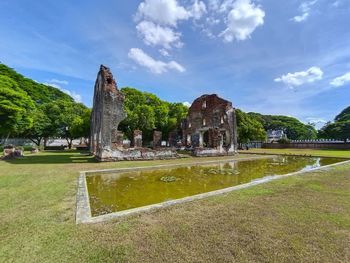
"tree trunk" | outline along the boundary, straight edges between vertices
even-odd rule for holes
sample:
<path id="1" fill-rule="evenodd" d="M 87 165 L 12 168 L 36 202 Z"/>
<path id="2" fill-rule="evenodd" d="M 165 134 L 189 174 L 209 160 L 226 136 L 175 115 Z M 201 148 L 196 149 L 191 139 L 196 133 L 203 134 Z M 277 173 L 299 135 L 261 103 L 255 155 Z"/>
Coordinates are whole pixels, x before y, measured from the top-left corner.
<path id="1" fill-rule="evenodd" d="M 31 138 L 28 138 L 39 147 L 40 147 L 40 145 L 42 138 L 37 138 L 36 140 Z"/>
<path id="2" fill-rule="evenodd" d="M 71 149 L 72 147 L 72 143 L 73 139 L 69 138 L 66 138 L 68 144 L 68 148 Z"/>

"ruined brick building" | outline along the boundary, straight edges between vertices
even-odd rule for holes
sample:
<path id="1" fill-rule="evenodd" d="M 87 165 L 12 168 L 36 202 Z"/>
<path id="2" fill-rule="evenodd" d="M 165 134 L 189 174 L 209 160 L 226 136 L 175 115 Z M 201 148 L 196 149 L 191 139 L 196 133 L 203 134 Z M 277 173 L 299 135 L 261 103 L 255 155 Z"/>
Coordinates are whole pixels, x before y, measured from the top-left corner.
<path id="1" fill-rule="evenodd" d="M 109 68 L 101 65 L 95 84 L 94 92 L 93 107 L 91 117 L 91 124 L 90 147 L 91 152 L 99 161 L 138 160 L 149 160 L 179 157 L 173 148 L 161 147 L 162 132 L 154 131 L 153 138 L 153 149 L 142 147 L 142 131 L 138 130 L 133 131 L 132 146 L 124 143 L 124 134 L 118 130 L 118 124 L 127 117 L 123 107 L 124 95 L 118 90 L 117 85 Z M 237 148 L 237 138 L 235 110 L 232 106 L 232 103 L 221 98 L 215 94 L 211 95 L 204 95 L 196 99 L 189 109 L 188 115 L 182 124 L 183 145 L 194 147 L 194 156 L 212 156 L 234 154 Z M 169 138 L 174 137 L 173 141 L 176 142 L 176 136 L 169 136 Z"/>
<path id="2" fill-rule="evenodd" d="M 191 106 L 186 119 L 182 124 L 183 143 L 187 146 L 191 146 L 195 148 L 194 154 L 197 156 L 208 155 L 223 155 L 236 153 L 237 147 L 237 128 L 235 110 L 232 106 L 232 103 L 219 97 L 215 94 L 210 95 L 204 95 L 196 99 Z"/>
<path id="3" fill-rule="evenodd" d="M 91 117 L 90 151 L 98 160 L 103 161 L 134 160 L 148 160 L 178 157 L 176 151 L 169 149 L 157 149 L 158 141 L 156 141 L 157 145 L 152 149 L 142 147 L 142 132 L 138 130 L 134 131 L 133 147 L 126 146 L 123 142 L 124 134 L 118 130 L 119 123 L 127 117 L 123 107 L 124 95 L 118 90 L 117 85 L 109 68 L 101 65 L 95 84 L 94 91 L 93 107 Z M 159 132 L 155 131 L 156 138 L 159 137 Z"/>
<path id="4" fill-rule="evenodd" d="M 123 136 L 118 130 L 118 124 L 127 116 L 123 108 L 124 96 L 118 89 L 112 74 L 108 68 L 102 65 L 101 66 L 96 81 L 94 91 L 93 108 L 91 116 L 91 134 L 90 145 L 92 153 L 102 159 L 104 158 L 104 151 L 110 151 L 115 148 L 116 149 L 122 147 Z"/>

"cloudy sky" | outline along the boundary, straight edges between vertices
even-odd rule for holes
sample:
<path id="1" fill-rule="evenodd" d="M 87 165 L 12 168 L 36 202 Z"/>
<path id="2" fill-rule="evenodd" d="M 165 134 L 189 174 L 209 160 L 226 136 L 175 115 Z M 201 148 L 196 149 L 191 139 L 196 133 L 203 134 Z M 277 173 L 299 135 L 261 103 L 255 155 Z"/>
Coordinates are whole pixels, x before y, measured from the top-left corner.
<path id="1" fill-rule="evenodd" d="M 235 106 L 246 111 L 254 111 L 266 114 L 280 114 L 294 116 L 305 122 L 311 121 L 320 123 L 333 119 L 337 113 L 350 104 L 350 0 L 287 0 L 146 0 L 142 1 L 130 0 L 90 0 L 58 1 L 0 0 L 0 61 L 14 68 L 21 73 L 40 82 L 50 84 L 70 94 L 77 100 L 91 106 L 94 82 L 100 63 L 111 67 L 119 87 L 130 86 L 156 94 L 162 99 L 175 102 L 191 102 L 197 97 L 205 93 L 215 93 L 232 101 Z"/>

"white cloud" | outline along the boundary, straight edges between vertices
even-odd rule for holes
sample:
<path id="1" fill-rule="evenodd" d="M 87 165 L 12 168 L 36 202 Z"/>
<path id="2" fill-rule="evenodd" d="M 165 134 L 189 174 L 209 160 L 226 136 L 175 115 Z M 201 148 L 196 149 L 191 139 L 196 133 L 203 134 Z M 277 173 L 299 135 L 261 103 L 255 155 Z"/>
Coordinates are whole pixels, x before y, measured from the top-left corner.
<path id="1" fill-rule="evenodd" d="M 330 85 L 334 87 L 340 87 L 344 85 L 349 82 L 350 82 L 350 72 L 347 73 L 334 79 L 330 82 Z"/>
<path id="2" fill-rule="evenodd" d="M 47 85 L 58 89 L 70 96 L 77 102 L 81 102 L 82 100 L 82 96 L 73 91 L 70 91 L 61 87 L 59 84 L 56 83 L 60 82 L 62 84 L 68 84 L 68 82 L 66 81 L 58 81 L 54 79 L 53 79 L 55 83 L 50 83 L 46 82 L 42 84 Z"/>
<path id="3" fill-rule="evenodd" d="M 232 10 L 228 13 L 227 22 L 227 27 L 219 36 L 223 37 L 226 42 L 231 42 L 236 39 L 237 40 L 244 40 L 250 37 L 257 27 L 263 25 L 264 23 L 265 12 L 261 8 L 261 7 L 256 5 L 249 0 L 236 0 L 232 5 Z"/>
<path id="4" fill-rule="evenodd" d="M 299 9 L 301 11 L 301 15 L 296 16 L 292 18 L 293 21 L 298 23 L 304 21 L 309 17 L 309 13 L 311 9 L 311 7 L 317 3 L 318 1 L 319 0 L 315 0 L 311 1 L 307 1 L 300 4 Z"/>
<path id="5" fill-rule="evenodd" d="M 162 56 L 169 57 L 170 56 L 169 52 L 165 49 L 160 49 L 159 51 Z"/>
<path id="6" fill-rule="evenodd" d="M 175 61 L 165 62 L 158 60 L 156 60 L 147 54 L 142 50 L 138 48 L 131 48 L 128 54 L 129 58 L 130 58 L 140 65 L 147 68 L 152 72 L 156 74 L 161 74 L 166 72 L 169 70 L 175 70 L 180 72 L 184 72 L 185 68 Z"/>
<path id="7" fill-rule="evenodd" d="M 308 69 L 309 70 L 299 72 L 291 73 L 289 73 L 280 77 L 275 79 L 274 81 L 277 82 L 281 82 L 292 88 L 303 85 L 303 84 L 308 83 L 312 83 L 316 81 L 321 80 L 323 76 L 323 71 L 318 67 L 312 67 Z"/>
<path id="8" fill-rule="evenodd" d="M 190 103 L 186 101 L 187 102 L 183 102 L 183 105 L 189 107 L 192 105 Z"/>
<path id="9" fill-rule="evenodd" d="M 200 19 L 206 12 L 207 14 L 207 9 L 205 3 L 201 1 L 195 0 L 195 1 L 192 6 L 190 12 L 192 17 L 196 20 Z"/>
<path id="10" fill-rule="evenodd" d="M 220 5 L 220 0 L 208 0 L 208 6 L 209 10 L 217 11 L 219 9 Z"/>
<path id="11" fill-rule="evenodd" d="M 49 83 L 53 83 L 65 85 L 67 85 L 70 83 L 68 81 L 64 80 L 50 79 L 52 80 L 48 80 Z"/>
<path id="12" fill-rule="evenodd" d="M 220 19 L 213 17 L 208 17 L 207 16 L 206 21 L 209 25 L 216 25 L 220 23 Z"/>
<path id="13" fill-rule="evenodd" d="M 234 9 L 234 5 L 236 0 L 227 0 L 223 1 L 221 5 L 219 7 L 218 11 L 223 13 L 226 12 L 230 11 L 233 7 Z"/>
<path id="14" fill-rule="evenodd" d="M 186 10 L 183 6 L 180 6 L 176 0 L 146 0 L 139 4 L 136 16 L 137 19 L 144 19 L 153 21 L 162 25 L 167 25 L 176 26 L 178 21 L 183 20 L 188 20 L 191 16 L 190 12 Z"/>
<path id="15" fill-rule="evenodd" d="M 296 22 L 301 22 L 305 20 L 309 17 L 309 13 L 306 13 L 302 14 L 303 15 L 293 17 L 293 18 L 292 20 Z"/>
<path id="16" fill-rule="evenodd" d="M 173 46 L 177 47 L 181 47 L 184 45 L 183 44 L 180 40 L 181 34 L 173 31 L 173 29 L 169 27 L 165 27 L 158 25 L 154 24 L 153 22 L 147 21 L 141 21 L 136 27 L 137 30 L 142 37 L 145 44 L 153 46 L 159 45 L 167 49 L 169 49 Z"/>

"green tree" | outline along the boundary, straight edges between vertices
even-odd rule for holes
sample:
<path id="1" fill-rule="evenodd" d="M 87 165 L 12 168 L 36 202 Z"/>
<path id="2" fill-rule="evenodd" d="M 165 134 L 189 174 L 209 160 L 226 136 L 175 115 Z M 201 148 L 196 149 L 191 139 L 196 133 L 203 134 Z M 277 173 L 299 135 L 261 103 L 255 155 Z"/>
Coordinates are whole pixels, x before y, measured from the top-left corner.
<path id="1" fill-rule="evenodd" d="M 67 140 L 68 148 L 71 149 L 73 140 L 79 138 L 84 137 L 88 137 L 90 128 L 89 124 L 90 120 L 91 110 L 81 103 L 75 103 L 64 101 L 58 101 L 57 104 L 61 110 L 58 116 L 58 130 L 60 135 Z"/>
<path id="2" fill-rule="evenodd" d="M 24 137 L 28 138 L 38 146 L 40 146 L 40 145 L 42 141 L 45 137 L 49 137 L 53 134 L 51 132 L 50 134 L 52 124 L 50 119 L 44 111 L 45 107 L 40 107 L 35 109 L 32 113 L 33 120 L 33 124 L 31 128 L 27 129 L 24 134 Z"/>
<path id="3" fill-rule="evenodd" d="M 25 91 L 20 88 L 17 83 L 8 77 L 0 75 L 0 134 L 7 137 L 7 138 L 11 135 L 15 136 L 16 135 L 21 134 L 26 130 L 30 129 L 33 124 L 33 120 L 32 113 L 35 108 L 35 104 Z"/>
<path id="4" fill-rule="evenodd" d="M 264 115 L 257 113 L 248 113 L 248 115 L 260 122 L 263 126 L 265 130 L 283 130 L 286 134 L 289 139 L 296 140 L 301 139 L 299 140 L 306 139 L 317 139 L 317 132 L 313 125 L 301 123 L 298 119 L 291 117 L 287 116 L 273 115 Z"/>
<path id="5" fill-rule="evenodd" d="M 335 121 L 337 122 L 338 121 L 349 121 L 350 119 L 350 106 L 345 109 L 339 114 L 335 117 Z"/>
<path id="6" fill-rule="evenodd" d="M 238 142 L 241 143 L 247 143 L 251 141 L 264 141 L 266 138 L 266 132 L 264 128 L 260 122 L 255 119 L 251 117 L 246 113 L 238 109 L 236 109 L 237 128 L 238 134 Z"/>
<path id="7" fill-rule="evenodd" d="M 188 108 L 180 103 L 171 103 L 163 101 L 153 94 L 145 92 L 142 92 L 133 88 L 127 87 L 120 90 L 125 96 L 124 107 L 128 117 L 123 121 L 121 123 L 119 127 L 130 139 L 134 129 L 142 129 L 144 141 L 148 142 L 152 140 L 152 133 L 154 129 L 161 130 L 165 139 L 169 133 L 179 127 L 182 120 L 187 114 Z"/>
<path id="8" fill-rule="evenodd" d="M 47 103 L 57 100 L 65 100 L 73 102 L 73 99 L 68 95 L 56 88 L 36 82 L 30 79 L 26 78 L 12 69 L 3 64 L 0 63 L 0 75 L 5 76 L 11 79 L 17 84 L 19 88 L 27 93 L 36 104 L 40 104 Z"/>
<path id="9" fill-rule="evenodd" d="M 347 139 L 350 139 L 350 107 L 348 107 L 345 109 L 339 114 L 335 117 L 334 122 L 327 122 L 320 130 L 318 134 L 319 138 L 330 139 L 338 139 L 343 140 L 346 142 Z"/>

